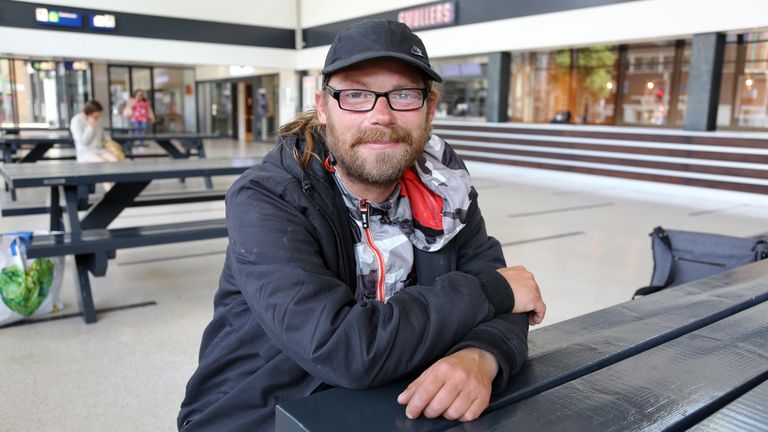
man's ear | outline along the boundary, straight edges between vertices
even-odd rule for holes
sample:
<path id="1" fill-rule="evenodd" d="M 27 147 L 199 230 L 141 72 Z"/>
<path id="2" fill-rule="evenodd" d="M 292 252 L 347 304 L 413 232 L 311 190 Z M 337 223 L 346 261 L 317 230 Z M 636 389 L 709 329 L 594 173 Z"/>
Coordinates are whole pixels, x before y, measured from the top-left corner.
<path id="1" fill-rule="evenodd" d="M 433 90 L 428 94 L 427 98 L 427 122 L 431 124 L 434 119 L 436 110 L 436 105 L 438 101 L 439 97 L 438 93 Z"/>
<path id="2" fill-rule="evenodd" d="M 325 108 L 326 110 L 325 102 L 324 98 L 325 92 L 321 91 L 315 91 L 315 101 L 316 105 L 317 117 L 318 121 L 322 124 L 327 124 L 327 118 Z"/>

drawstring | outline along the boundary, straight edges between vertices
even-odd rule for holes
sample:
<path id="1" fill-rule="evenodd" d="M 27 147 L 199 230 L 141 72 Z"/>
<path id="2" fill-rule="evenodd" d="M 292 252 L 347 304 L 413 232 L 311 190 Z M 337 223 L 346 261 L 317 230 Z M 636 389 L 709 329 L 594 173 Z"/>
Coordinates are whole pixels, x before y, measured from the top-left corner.
<path id="1" fill-rule="evenodd" d="M 327 171 L 331 173 L 335 173 L 335 168 L 336 162 L 331 153 L 329 152 L 324 161 L 324 166 Z"/>

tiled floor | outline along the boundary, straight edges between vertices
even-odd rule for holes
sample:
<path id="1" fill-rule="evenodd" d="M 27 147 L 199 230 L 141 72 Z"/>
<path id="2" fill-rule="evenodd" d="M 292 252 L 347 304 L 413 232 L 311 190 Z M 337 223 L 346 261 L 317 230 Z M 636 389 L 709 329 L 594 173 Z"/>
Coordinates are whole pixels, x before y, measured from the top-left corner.
<path id="1" fill-rule="evenodd" d="M 175 419 L 187 379 L 195 368 L 201 333 L 212 314 L 212 301 L 224 255 L 226 239 L 118 251 L 116 259 L 110 262 L 107 277 L 92 279 L 97 309 L 129 307 L 99 314 L 98 324 L 86 326 L 79 317 L 0 329 L 0 431 L 166 431 L 175 429 Z M 648 234 L 655 225 L 744 236 L 768 232 L 768 197 L 671 186 L 469 163 L 489 232 L 502 242 L 508 264 L 523 264 L 535 273 L 549 307 L 545 325 L 628 300 L 635 289 L 648 283 L 652 266 Z M 112 226 L 127 226 L 223 216 L 223 202 L 166 207 L 128 209 Z M 247 144 L 225 141 L 207 142 L 208 156 L 260 155 L 272 145 Z M 45 216 L 0 219 L 0 232 L 46 227 Z M 64 314 L 77 311 L 71 257 L 62 291 Z M 150 186 L 155 189 L 202 188 L 202 182 L 191 178 L 184 186 L 172 180 Z M 19 199 L 37 199 L 43 194 L 24 190 Z M 217 188 L 225 188 L 232 178 L 215 179 Z"/>

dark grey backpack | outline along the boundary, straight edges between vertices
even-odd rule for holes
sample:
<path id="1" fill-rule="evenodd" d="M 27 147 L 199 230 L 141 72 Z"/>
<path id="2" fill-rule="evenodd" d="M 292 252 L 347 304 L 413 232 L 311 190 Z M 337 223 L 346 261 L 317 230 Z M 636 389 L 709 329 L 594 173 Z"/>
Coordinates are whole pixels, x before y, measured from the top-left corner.
<path id="1" fill-rule="evenodd" d="M 656 227 L 651 234 L 654 265 L 650 286 L 637 289 L 633 297 L 648 295 L 663 289 L 706 277 L 723 271 L 763 259 L 768 258 L 768 243 L 764 237 L 745 238 L 706 233 L 675 230 L 666 230 L 661 227 Z"/>

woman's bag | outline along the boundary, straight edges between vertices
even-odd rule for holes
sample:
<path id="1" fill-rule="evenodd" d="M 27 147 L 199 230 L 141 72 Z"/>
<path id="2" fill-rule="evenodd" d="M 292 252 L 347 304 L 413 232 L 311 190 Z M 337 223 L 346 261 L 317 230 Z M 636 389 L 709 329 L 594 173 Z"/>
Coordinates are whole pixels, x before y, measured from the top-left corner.
<path id="1" fill-rule="evenodd" d="M 59 296 L 64 269 L 64 257 L 59 257 L 28 259 L 26 255 L 26 246 L 33 236 L 33 232 L 0 233 L 0 326 L 31 317 L 61 310 L 62 306 L 59 300 Z"/>
<path id="2" fill-rule="evenodd" d="M 633 297 L 648 295 L 663 289 L 706 277 L 733 268 L 763 259 L 768 258 L 768 243 L 764 237 L 745 238 L 706 233 L 677 230 L 666 230 L 661 227 L 656 227 L 651 234 L 654 265 L 650 286 L 637 289 Z"/>
<path id="3" fill-rule="evenodd" d="M 111 153 L 120 161 L 126 160 L 126 156 L 122 147 L 119 143 L 111 139 L 109 139 L 104 141 L 103 146 L 107 151 Z"/>

